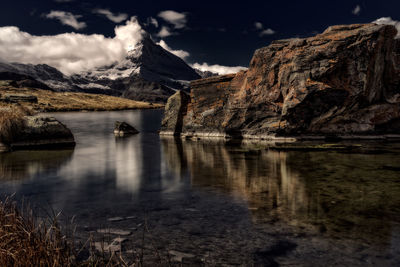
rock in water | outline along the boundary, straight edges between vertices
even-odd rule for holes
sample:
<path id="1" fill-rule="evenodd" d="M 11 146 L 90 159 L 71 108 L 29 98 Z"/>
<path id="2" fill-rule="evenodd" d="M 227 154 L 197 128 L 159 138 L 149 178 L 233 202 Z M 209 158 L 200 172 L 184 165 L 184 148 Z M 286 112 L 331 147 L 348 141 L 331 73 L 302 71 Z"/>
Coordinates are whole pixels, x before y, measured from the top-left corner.
<path id="1" fill-rule="evenodd" d="M 74 147 L 75 145 L 74 137 L 71 131 L 63 124 L 54 118 L 52 117 L 47 117 L 39 115 L 34 116 L 26 116 L 23 125 L 17 132 L 9 146 L 13 149 L 39 148 L 43 148 Z"/>
<path id="2" fill-rule="evenodd" d="M 394 38 L 398 31 L 391 25 L 359 24 L 351 25 L 332 26 L 322 33 L 311 38 L 274 41 L 267 47 L 256 50 L 247 71 L 242 71 L 234 75 L 219 76 L 191 82 L 190 100 L 184 109 L 178 101 L 174 101 L 175 105 L 166 105 L 162 134 L 175 134 L 179 130 L 179 134 L 188 136 L 205 135 L 252 138 L 275 138 L 281 136 L 307 136 L 313 138 L 324 136 L 336 136 L 352 138 L 359 136 L 370 136 L 386 134 L 400 134 L 400 41 Z M 177 122 L 182 121 L 182 127 L 172 123 L 171 113 Z"/>
<path id="3" fill-rule="evenodd" d="M 140 133 L 134 127 L 125 122 L 121 122 L 117 121 L 115 124 L 114 134 L 121 137 L 123 136 L 136 134 Z"/>

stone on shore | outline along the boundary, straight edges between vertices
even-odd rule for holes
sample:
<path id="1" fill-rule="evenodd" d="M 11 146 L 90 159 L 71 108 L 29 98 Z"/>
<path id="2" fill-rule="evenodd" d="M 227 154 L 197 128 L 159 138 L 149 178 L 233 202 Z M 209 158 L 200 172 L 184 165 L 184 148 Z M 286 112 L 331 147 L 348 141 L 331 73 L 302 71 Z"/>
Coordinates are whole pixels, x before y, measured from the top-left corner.
<path id="1" fill-rule="evenodd" d="M 29 103 L 38 103 L 38 99 L 37 97 L 32 95 L 18 94 L 6 94 L 3 101 L 10 103 L 28 102 Z"/>

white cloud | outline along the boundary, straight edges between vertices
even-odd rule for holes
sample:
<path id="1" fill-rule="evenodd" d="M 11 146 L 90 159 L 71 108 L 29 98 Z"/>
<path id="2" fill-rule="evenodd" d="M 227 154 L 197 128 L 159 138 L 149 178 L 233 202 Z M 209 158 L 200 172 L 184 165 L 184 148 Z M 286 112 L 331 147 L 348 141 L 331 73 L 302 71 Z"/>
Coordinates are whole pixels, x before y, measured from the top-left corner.
<path id="1" fill-rule="evenodd" d="M 270 28 L 264 29 L 264 25 L 260 22 L 256 22 L 255 21 L 254 26 L 257 30 L 260 30 L 259 35 L 261 37 L 265 36 L 266 35 L 271 35 L 275 34 L 275 31 Z"/>
<path id="2" fill-rule="evenodd" d="M 173 35 L 177 34 L 176 33 L 172 32 L 171 31 L 168 27 L 164 26 L 163 26 L 160 31 L 156 34 L 158 37 L 163 38 Z"/>
<path id="3" fill-rule="evenodd" d="M 255 28 L 259 30 L 263 29 L 263 24 L 260 22 L 255 22 L 254 24 Z"/>
<path id="4" fill-rule="evenodd" d="M 352 11 L 353 14 L 355 15 L 359 15 L 361 11 L 361 9 L 360 5 L 357 5 Z"/>
<path id="5" fill-rule="evenodd" d="M 16 27 L 0 27 L 0 60 L 12 62 L 39 64 L 43 63 L 57 68 L 65 74 L 70 74 L 110 64 L 120 60 L 126 57 L 128 48 L 136 45 L 143 37 L 144 32 L 137 20 L 136 17 L 132 17 L 125 25 L 115 27 L 115 37 L 109 39 L 103 35 L 97 34 L 88 35 L 75 33 L 67 33 L 50 36 L 37 36 L 21 31 Z"/>
<path id="6" fill-rule="evenodd" d="M 182 50 L 174 50 L 170 47 L 168 46 L 164 40 L 162 40 L 158 43 L 156 43 L 166 50 L 175 55 L 183 59 L 185 59 L 190 56 L 190 53 L 186 51 Z"/>
<path id="7" fill-rule="evenodd" d="M 152 17 L 148 17 L 147 20 L 147 25 L 153 24 L 151 25 L 154 25 L 157 29 L 159 25 L 157 19 L 156 19 Z"/>
<path id="8" fill-rule="evenodd" d="M 77 15 L 73 15 L 72 13 L 63 11 L 54 11 L 54 10 L 49 13 L 50 14 L 45 15 L 46 18 L 52 19 L 56 19 L 60 21 L 63 25 L 67 25 L 72 27 L 77 30 L 79 30 L 84 28 L 87 26 L 85 22 L 78 22 L 78 19 L 82 17 L 83 16 Z"/>
<path id="9" fill-rule="evenodd" d="M 272 35 L 276 32 L 275 31 L 269 28 L 268 29 L 262 30 L 259 34 L 260 37 L 267 35 Z"/>
<path id="10" fill-rule="evenodd" d="M 190 66 L 197 69 L 198 69 L 202 71 L 210 71 L 214 73 L 218 73 L 220 75 L 228 74 L 232 73 L 236 73 L 242 70 L 246 70 L 247 69 L 246 67 L 238 66 L 224 66 L 216 64 L 217 65 L 209 65 L 206 63 L 198 64 L 200 63 L 195 63 Z"/>
<path id="11" fill-rule="evenodd" d="M 396 36 L 396 39 L 399 39 L 400 37 L 400 22 L 392 19 L 391 17 L 382 17 L 372 22 L 372 23 L 379 24 L 387 25 L 391 25 L 395 26 L 398 32 Z"/>
<path id="12" fill-rule="evenodd" d="M 180 29 L 185 28 L 187 21 L 186 15 L 185 13 L 181 13 L 171 10 L 166 10 L 159 13 L 158 16 L 167 22 L 171 24 L 173 24 L 175 29 Z"/>
<path id="13" fill-rule="evenodd" d="M 126 20 L 128 18 L 128 14 L 124 13 L 120 13 L 116 14 L 112 13 L 110 10 L 106 9 L 102 9 L 98 8 L 93 10 L 93 13 L 105 16 L 107 18 L 113 22 L 117 23 L 121 23 L 121 22 Z"/>

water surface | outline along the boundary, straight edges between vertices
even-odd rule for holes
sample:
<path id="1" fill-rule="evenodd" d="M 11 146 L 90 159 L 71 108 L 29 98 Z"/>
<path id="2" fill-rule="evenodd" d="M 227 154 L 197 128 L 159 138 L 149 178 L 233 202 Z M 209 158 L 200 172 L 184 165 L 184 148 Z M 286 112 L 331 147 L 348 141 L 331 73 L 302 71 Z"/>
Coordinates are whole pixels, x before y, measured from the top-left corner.
<path id="1" fill-rule="evenodd" d="M 84 240 L 101 228 L 108 227 L 132 231 L 122 249 L 135 256 L 135 249 L 144 245 L 148 262 L 156 261 L 154 246 L 166 257 L 180 251 L 186 254 L 182 262 L 191 265 L 311 265 L 398 265 L 400 261 L 400 145 L 395 143 L 362 143 L 367 149 L 365 153 L 353 153 L 333 151 L 306 152 L 302 151 L 282 152 L 270 150 L 264 144 L 233 144 L 212 140 L 182 141 L 169 138 L 160 139 L 158 132 L 162 113 L 159 109 L 142 111 L 92 112 L 83 113 L 77 112 L 51 114 L 67 125 L 75 135 L 77 145 L 74 150 L 50 151 L 22 151 L 0 154 L 0 193 L 5 194 L 16 193 L 16 199 L 26 198 L 39 210 L 49 207 L 62 213 L 66 218 L 74 216 L 79 237 Z M 114 138 L 113 127 L 116 120 L 128 122 L 139 130 L 140 134 L 125 138 Z M 148 228 L 145 244 L 141 239 L 144 223 Z M 119 216 L 121 220 L 109 221 Z"/>

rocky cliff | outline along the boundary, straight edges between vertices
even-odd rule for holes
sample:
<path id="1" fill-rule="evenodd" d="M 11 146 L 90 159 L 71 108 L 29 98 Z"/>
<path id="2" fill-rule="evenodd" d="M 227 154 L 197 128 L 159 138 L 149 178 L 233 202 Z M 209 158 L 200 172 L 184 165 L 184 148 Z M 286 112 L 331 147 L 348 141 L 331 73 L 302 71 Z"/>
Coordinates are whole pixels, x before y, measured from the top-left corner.
<path id="1" fill-rule="evenodd" d="M 248 70 L 232 75 L 227 75 L 192 81 L 189 101 L 174 101 L 174 97 L 182 99 L 182 94 L 172 96 L 168 101 L 179 105 L 167 105 L 162 127 L 161 134 L 169 134 L 191 136 L 225 136 L 256 138 L 267 138 L 283 136 L 342 136 L 347 137 L 389 134 L 400 134 L 400 42 L 395 39 L 397 32 L 394 26 L 369 24 L 331 26 L 322 33 L 311 38 L 274 41 L 267 47 L 256 50 L 252 59 Z"/>

